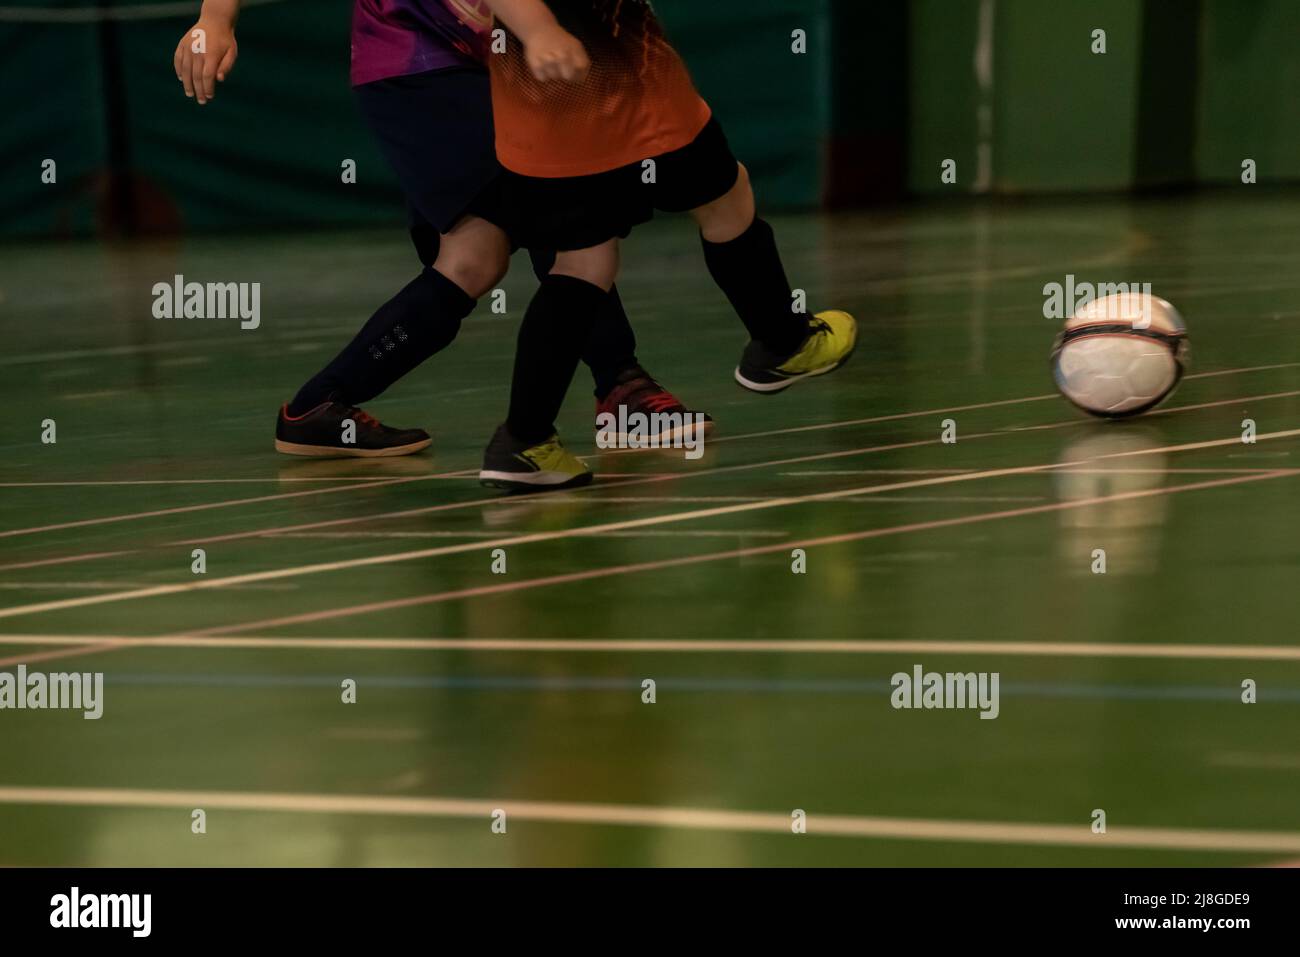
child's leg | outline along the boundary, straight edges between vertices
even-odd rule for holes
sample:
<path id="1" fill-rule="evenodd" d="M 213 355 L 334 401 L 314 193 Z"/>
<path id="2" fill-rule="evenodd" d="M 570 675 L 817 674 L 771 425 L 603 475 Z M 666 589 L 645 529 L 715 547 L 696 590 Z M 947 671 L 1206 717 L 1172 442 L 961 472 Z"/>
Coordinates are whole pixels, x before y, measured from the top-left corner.
<path id="1" fill-rule="evenodd" d="M 595 397 L 602 399 L 615 388 L 621 375 L 640 367 L 636 355 L 636 339 L 616 286 L 610 289 L 607 308 L 593 323 L 590 336 L 581 359 L 589 368 L 593 376 Z M 545 281 L 556 260 L 556 253 L 530 251 L 530 256 L 538 282 Z"/>
<path id="2" fill-rule="evenodd" d="M 513 438 L 532 445 L 547 440 L 555 431 L 554 423 L 596 318 L 609 308 L 609 294 L 618 273 L 619 245 L 615 238 L 593 248 L 559 253 L 553 266 L 529 306 L 519 331 L 507 426 Z"/>
<path id="3" fill-rule="evenodd" d="M 729 243 L 744 235 L 756 218 L 755 200 L 747 169 L 743 164 L 737 163 L 738 172 L 736 182 L 727 193 L 715 200 L 691 211 L 700 229 L 703 240 L 707 243 L 717 245 Z"/>
<path id="4" fill-rule="evenodd" d="M 508 236 L 499 226 L 475 215 L 468 215 L 459 221 L 450 232 L 442 236 L 433 269 L 454 283 L 470 298 L 476 300 L 493 289 L 506 275 L 511 250 Z"/>
<path id="5" fill-rule="evenodd" d="M 468 215 L 441 237 L 436 261 L 386 303 L 370 319 L 349 344 L 336 357 L 301 388 L 289 407 L 289 414 L 297 417 L 328 400 L 354 405 L 371 400 L 424 361 L 447 346 L 456 336 L 463 319 L 473 310 L 476 299 L 492 288 L 506 272 L 510 246 L 504 232 L 484 219 Z"/>
<path id="6" fill-rule="evenodd" d="M 729 300 L 753 339 L 776 356 L 792 354 L 809 335 L 807 315 L 793 312 L 793 295 L 782 264 L 771 226 L 756 216 L 755 201 L 747 170 L 739 163 L 739 176 L 726 195 L 691 211 L 700 228 L 706 264 L 712 276 Z"/>

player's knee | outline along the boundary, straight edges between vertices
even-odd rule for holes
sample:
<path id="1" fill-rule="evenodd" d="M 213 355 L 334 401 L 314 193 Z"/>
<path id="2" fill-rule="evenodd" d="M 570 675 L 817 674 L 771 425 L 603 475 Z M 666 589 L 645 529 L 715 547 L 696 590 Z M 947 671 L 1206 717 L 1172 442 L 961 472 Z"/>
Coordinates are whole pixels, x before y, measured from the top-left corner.
<path id="1" fill-rule="evenodd" d="M 619 265 L 618 241 L 614 240 L 589 249 L 558 253 L 550 274 L 568 276 L 581 279 L 608 291 L 612 288 L 616 281 Z"/>
<path id="2" fill-rule="evenodd" d="M 505 276 L 508 266 L 508 255 L 504 249 L 482 247 L 475 249 L 442 250 L 434 267 L 472 298 L 477 300 L 496 287 Z"/>
<path id="3" fill-rule="evenodd" d="M 729 242 L 744 233 L 753 222 L 755 215 L 755 200 L 749 175 L 745 165 L 738 163 L 737 179 L 733 185 L 723 196 L 693 211 L 694 216 L 705 239 L 715 243 Z"/>
<path id="4" fill-rule="evenodd" d="M 753 193 L 751 180 L 746 165 L 737 162 L 738 173 L 736 182 L 723 199 L 729 199 L 740 205 L 753 203 Z"/>
<path id="5" fill-rule="evenodd" d="M 508 267 L 510 249 L 508 237 L 500 228 L 480 218 L 467 216 L 441 237 L 434 268 L 457 285 L 473 299 L 478 299 L 495 287 L 503 278 Z"/>

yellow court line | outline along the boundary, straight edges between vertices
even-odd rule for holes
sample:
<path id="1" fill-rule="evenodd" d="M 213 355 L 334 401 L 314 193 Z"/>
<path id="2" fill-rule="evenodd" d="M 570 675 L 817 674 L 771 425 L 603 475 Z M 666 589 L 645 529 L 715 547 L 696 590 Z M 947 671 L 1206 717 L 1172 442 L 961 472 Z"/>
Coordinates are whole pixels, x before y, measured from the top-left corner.
<path id="1" fill-rule="evenodd" d="M 906 818 L 829 814 L 806 809 L 806 835 L 795 834 L 792 829 L 793 812 L 753 812 L 703 808 L 543 801 L 291 793 L 51 787 L 0 787 L 0 803 L 42 806 L 114 807 L 324 814 L 349 814 L 481 820 L 486 825 L 498 810 L 504 810 L 508 823 L 557 823 L 784 834 L 795 840 L 805 836 L 823 836 L 929 841 L 1129 849 L 1267 853 L 1300 852 L 1300 832 L 1111 826 L 1103 834 L 1092 833 L 1089 820 L 1074 824 L 1035 824 L 1016 822 Z"/>

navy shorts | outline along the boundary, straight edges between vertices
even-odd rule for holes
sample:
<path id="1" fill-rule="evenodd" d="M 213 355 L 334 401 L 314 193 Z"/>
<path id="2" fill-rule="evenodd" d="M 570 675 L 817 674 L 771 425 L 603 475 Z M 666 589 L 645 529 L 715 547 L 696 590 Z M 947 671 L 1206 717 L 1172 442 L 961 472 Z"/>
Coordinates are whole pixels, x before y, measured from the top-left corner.
<path id="1" fill-rule="evenodd" d="M 440 234 L 448 232 L 464 215 L 477 215 L 505 229 L 501 195 L 502 168 L 497 163 L 489 78 L 486 69 L 469 66 L 437 70 L 376 81 L 354 88 L 360 111 L 375 137 L 404 194 L 410 213 L 411 235 L 423 263 L 431 264 L 436 257 Z"/>
<path id="2" fill-rule="evenodd" d="M 504 173 L 503 202 L 509 232 L 516 243 L 526 248 L 564 251 L 589 248 L 614 238 L 625 238 L 635 226 L 651 220 L 655 211 L 686 212 L 718 199 L 732 189 L 739 176 L 739 165 L 717 120 L 713 118 L 689 145 L 654 158 L 654 176 L 650 177 L 645 163 L 636 163 L 601 173 L 586 176 L 555 178 L 526 177 L 510 172 Z"/>

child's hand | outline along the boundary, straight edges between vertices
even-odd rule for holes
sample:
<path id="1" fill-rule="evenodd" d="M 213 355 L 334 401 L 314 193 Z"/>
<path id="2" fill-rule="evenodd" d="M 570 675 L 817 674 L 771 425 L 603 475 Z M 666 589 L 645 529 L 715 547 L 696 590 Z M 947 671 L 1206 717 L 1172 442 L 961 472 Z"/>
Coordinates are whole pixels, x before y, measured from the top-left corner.
<path id="1" fill-rule="evenodd" d="M 174 55 L 175 74 L 183 85 L 186 96 L 195 98 L 201 106 L 215 97 L 215 80 L 224 81 L 236 62 L 238 51 L 232 24 L 221 19 L 202 18 L 181 38 Z"/>
<path id="2" fill-rule="evenodd" d="M 554 80 L 575 83 L 585 80 L 590 68 L 590 61 L 581 42 L 558 25 L 550 25 L 534 31 L 525 44 L 525 54 L 528 65 L 536 79 L 543 82 Z"/>

